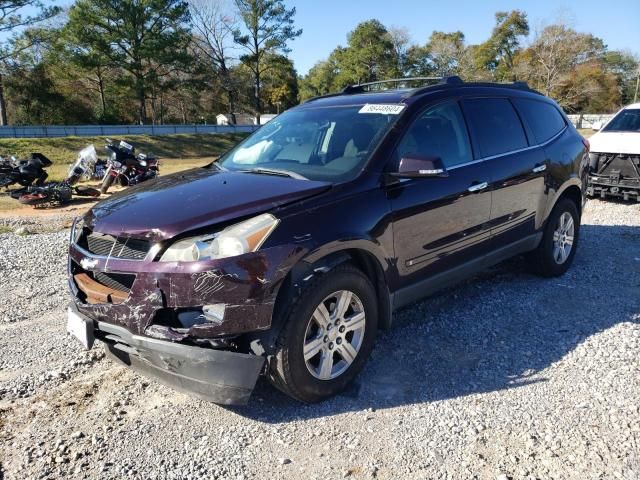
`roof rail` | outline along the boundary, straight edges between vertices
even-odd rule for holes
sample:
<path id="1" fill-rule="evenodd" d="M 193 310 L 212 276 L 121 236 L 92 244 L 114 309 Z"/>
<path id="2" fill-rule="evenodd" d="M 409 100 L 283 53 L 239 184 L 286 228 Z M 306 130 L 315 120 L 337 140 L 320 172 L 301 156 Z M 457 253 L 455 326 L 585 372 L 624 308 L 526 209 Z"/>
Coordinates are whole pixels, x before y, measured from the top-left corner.
<path id="1" fill-rule="evenodd" d="M 350 85 L 343 89 L 342 94 L 351 94 L 364 93 L 371 90 L 366 90 L 365 87 L 369 87 L 377 85 L 389 84 L 389 83 L 398 85 L 399 84 L 418 81 L 429 81 L 434 82 L 437 84 L 447 84 L 451 85 L 464 83 L 458 76 L 446 76 L 444 77 L 412 77 L 400 78 L 376 81 L 356 84 L 357 85 Z"/>
<path id="2" fill-rule="evenodd" d="M 450 82 L 442 82 L 448 85 L 452 85 L 484 87 L 500 87 L 524 90 L 534 93 L 541 93 L 531 89 L 526 81 L 516 81 L 511 83 L 489 82 L 464 82 L 458 77 L 444 77 L 447 78 L 454 78 L 458 81 Z M 429 91 L 430 87 L 423 87 L 412 92 L 409 96 L 417 96 Z"/>
<path id="3" fill-rule="evenodd" d="M 332 93 L 311 98 L 305 101 L 305 103 L 324 98 L 346 95 L 365 93 L 372 90 L 364 88 L 377 85 L 390 84 L 401 84 L 409 82 L 421 81 L 426 82 L 434 82 L 430 85 L 424 86 L 417 88 L 409 93 L 406 97 L 413 97 L 425 93 L 437 85 L 448 86 L 473 86 L 504 87 L 525 90 L 534 93 L 541 93 L 530 88 L 526 81 L 516 81 L 512 83 L 484 82 L 465 82 L 459 76 L 455 76 L 433 77 L 412 77 L 392 79 L 362 83 L 348 86 L 338 93 Z"/>

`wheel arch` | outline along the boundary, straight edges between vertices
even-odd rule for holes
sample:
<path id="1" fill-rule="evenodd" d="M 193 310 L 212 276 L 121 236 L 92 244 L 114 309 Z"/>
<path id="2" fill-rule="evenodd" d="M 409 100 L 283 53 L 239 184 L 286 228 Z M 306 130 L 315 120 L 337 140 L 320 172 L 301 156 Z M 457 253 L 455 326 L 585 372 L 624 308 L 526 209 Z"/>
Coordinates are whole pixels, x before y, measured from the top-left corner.
<path id="1" fill-rule="evenodd" d="M 262 344 L 268 351 L 274 347 L 278 336 L 288 317 L 288 311 L 293 301 L 304 289 L 307 283 L 318 276 L 325 274 L 339 265 L 350 263 L 360 270 L 372 281 L 378 301 L 378 324 L 380 328 L 387 329 L 391 327 L 392 311 L 391 298 L 384 268 L 378 256 L 369 249 L 363 248 L 362 244 L 345 242 L 342 249 L 329 251 L 322 254 L 312 253 L 297 263 L 289 272 L 285 278 L 276 296 L 272 318 L 271 328 L 267 331 L 260 334 Z"/>
<path id="2" fill-rule="evenodd" d="M 561 186 L 556 192 L 552 199 L 548 204 L 547 210 L 544 217 L 544 223 L 545 225 L 551 213 L 559 201 L 564 198 L 567 198 L 574 202 L 578 210 L 579 215 L 581 216 L 583 207 L 583 194 L 580 180 L 577 178 L 572 178 Z"/>

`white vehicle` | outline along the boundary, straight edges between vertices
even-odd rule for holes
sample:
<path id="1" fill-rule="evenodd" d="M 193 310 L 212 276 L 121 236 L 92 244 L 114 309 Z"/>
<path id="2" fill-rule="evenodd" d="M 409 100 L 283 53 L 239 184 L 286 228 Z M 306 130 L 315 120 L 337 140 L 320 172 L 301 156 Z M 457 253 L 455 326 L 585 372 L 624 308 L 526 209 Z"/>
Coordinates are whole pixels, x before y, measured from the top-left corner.
<path id="1" fill-rule="evenodd" d="M 640 201 L 640 102 L 628 106 L 619 111 L 611 120 L 604 125 L 597 123 L 593 125 L 593 129 L 599 131 L 589 139 L 590 145 L 590 170 L 588 180 L 587 195 L 604 197 L 609 196 L 621 197 L 625 200 L 633 200 Z"/>

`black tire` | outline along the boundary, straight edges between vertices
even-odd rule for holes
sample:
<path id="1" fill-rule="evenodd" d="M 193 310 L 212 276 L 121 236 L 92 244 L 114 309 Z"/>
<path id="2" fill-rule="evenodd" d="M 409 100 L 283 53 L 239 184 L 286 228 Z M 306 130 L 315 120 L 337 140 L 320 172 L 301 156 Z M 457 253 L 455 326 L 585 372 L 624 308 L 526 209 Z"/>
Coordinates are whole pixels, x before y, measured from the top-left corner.
<path id="1" fill-rule="evenodd" d="M 580 227 L 580 216 L 576 204 L 568 198 L 564 198 L 559 200 L 549 216 L 540 245 L 529 256 L 529 263 L 532 271 L 540 276 L 549 277 L 554 277 L 562 275 L 568 270 L 572 263 L 578 246 Z M 554 234 L 559 227 L 560 218 L 566 213 L 572 216 L 574 228 L 573 242 L 569 253 L 565 260 L 559 263 L 554 254 L 555 247 L 554 238 Z"/>
<path id="2" fill-rule="evenodd" d="M 109 174 L 107 175 L 106 175 L 102 182 L 100 189 L 100 194 L 105 194 L 111 186 L 113 183 L 115 179 L 115 177 Z"/>
<path id="3" fill-rule="evenodd" d="M 371 353 L 376 337 L 378 320 L 377 301 L 375 290 L 368 279 L 361 271 L 350 265 L 346 264 L 338 267 L 310 282 L 301 293 L 284 312 L 286 320 L 278 339 L 275 354 L 270 362 L 268 376 L 272 384 L 291 397 L 305 403 L 312 403 L 324 400 L 337 394 L 345 389 L 362 369 Z M 365 315 L 364 330 L 359 348 L 353 361 L 345 370 L 334 378 L 324 380 L 316 377 L 310 371 L 304 358 L 303 349 L 312 317 L 316 309 L 328 297 L 339 291 L 348 291 L 356 295 L 351 300 L 355 303 L 359 300 Z M 334 366 L 340 365 L 343 361 L 339 351 L 335 350 L 331 358 L 335 359 L 337 355 L 340 360 Z M 334 327 L 332 334 L 343 328 L 345 324 Z M 336 340 L 335 349 L 341 348 Z M 342 348 L 348 341 L 346 335 Z M 348 311 L 353 312 L 351 305 Z M 355 334 L 351 334 L 352 341 Z M 317 353 L 322 356 L 322 352 Z"/>
<path id="4" fill-rule="evenodd" d="M 75 187 L 74 192 L 76 195 L 86 197 L 99 197 L 101 193 L 101 192 L 94 188 L 85 186 L 77 186 L 79 187 Z"/>

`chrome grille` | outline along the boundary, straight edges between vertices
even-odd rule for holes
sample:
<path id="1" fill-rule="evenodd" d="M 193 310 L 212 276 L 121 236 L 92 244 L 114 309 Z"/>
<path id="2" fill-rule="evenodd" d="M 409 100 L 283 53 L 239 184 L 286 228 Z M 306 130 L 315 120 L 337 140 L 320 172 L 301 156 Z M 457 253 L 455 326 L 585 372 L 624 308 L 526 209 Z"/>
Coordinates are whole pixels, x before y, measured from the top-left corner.
<path id="1" fill-rule="evenodd" d="M 135 275 L 131 274 L 108 273 L 100 272 L 94 272 L 93 274 L 94 280 L 110 288 L 117 290 L 126 291 L 128 292 L 131 288 L 135 279 Z"/>
<path id="2" fill-rule="evenodd" d="M 119 237 L 92 232 L 86 236 L 87 249 L 91 253 L 102 256 L 109 256 L 117 258 L 137 260 L 141 260 L 145 258 L 150 248 L 150 244 L 148 241 L 129 238 Z"/>

